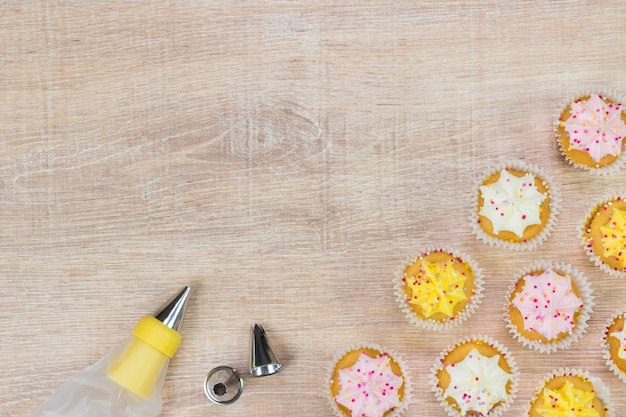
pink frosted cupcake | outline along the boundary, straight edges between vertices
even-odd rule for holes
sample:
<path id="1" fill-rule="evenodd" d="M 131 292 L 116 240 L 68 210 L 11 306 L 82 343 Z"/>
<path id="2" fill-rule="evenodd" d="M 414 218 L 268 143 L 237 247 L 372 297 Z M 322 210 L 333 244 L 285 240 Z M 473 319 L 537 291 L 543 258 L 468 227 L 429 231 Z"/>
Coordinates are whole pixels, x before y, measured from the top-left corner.
<path id="1" fill-rule="evenodd" d="M 583 275 L 567 264 L 542 261 L 533 263 L 519 272 L 509 290 L 505 311 L 505 317 L 509 331 L 524 345 L 544 353 L 548 353 L 561 349 L 565 349 L 582 337 L 587 327 L 587 322 L 592 311 L 594 299 L 590 285 Z"/>
<path id="2" fill-rule="evenodd" d="M 395 417 L 400 415 L 406 408 L 410 400 L 410 383 L 405 372 L 406 367 L 397 354 L 391 353 L 376 345 L 365 345 L 352 348 L 343 353 L 336 358 L 329 372 L 330 378 L 328 385 L 331 401 L 331 406 L 338 417 Z"/>
<path id="3" fill-rule="evenodd" d="M 623 150 L 626 139 L 626 114 L 623 110 L 624 100 L 612 93 L 603 93 L 595 91 L 580 94 L 574 98 L 570 99 L 562 110 L 555 124 L 556 140 L 561 152 L 569 163 L 573 166 L 603 175 L 617 171 L 624 164 Z"/>

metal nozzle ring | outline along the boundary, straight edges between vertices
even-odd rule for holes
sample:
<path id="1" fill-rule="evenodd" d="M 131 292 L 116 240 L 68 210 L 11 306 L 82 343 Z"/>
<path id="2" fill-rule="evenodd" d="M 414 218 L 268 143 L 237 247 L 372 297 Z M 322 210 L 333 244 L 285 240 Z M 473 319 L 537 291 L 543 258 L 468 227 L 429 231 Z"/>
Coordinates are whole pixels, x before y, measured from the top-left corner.
<path id="1" fill-rule="evenodd" d="M 220 366 L 210 370 L 204 382 L 204 391 L 208 399 L 217 404 L 226 405 L 233 403 L 239 398 L 243 389 L 243 380 L 239 374 L 235 369 L 228 366 Z"/>

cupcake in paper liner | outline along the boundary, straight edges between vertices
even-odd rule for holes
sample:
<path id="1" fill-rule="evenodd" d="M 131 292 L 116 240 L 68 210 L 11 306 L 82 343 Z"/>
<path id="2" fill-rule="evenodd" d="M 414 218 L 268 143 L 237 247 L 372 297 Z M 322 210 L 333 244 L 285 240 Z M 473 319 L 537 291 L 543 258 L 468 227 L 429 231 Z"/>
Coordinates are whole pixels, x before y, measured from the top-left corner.
<path id="1" fill-rule="evenodd" d="M 610 391 L 600 378 L 592 377 L 586 372 L 582 370 L 565 368 L 556 370 L 545 377 L 531 399 L 527 407 L 527 417 L 561 416 L 600 417 L 614 417 L 614 413 L 610 398 Z"/>
<path id="2" fill-rule="evenodd" d="M 612 372 L 619 377 L 620 380 L 626 383 L 626 330 L 625 326 L 626 322 L 626 307 L 614 313 L 606 324 L 602 336 L 602 353 L 607 365 Z"/>
<path id="3" fill-rule="evenodd" d="M 519 161 L 501 163 L 486 171 L 479 179 L 475 187 L 474 201 L 470 218 L 473 233 L 484 242 L 492 246 L 518 250 L 532 250 L 549 236 L 554 226 L 559 207 L 559 198 L 558 191 L 551 178 L 542 170 L 536 166 Z"/>
<path id="4" fill-rule="evenodd" d="M 505 310 L 505 319 L 510 333 L 525 346 L 543 353 L 549 353 L 562 349 L 567 349 L 586 332 L 587 322 L 593 309 L 594 301 L 593 293 L 589 283 L 581 273 L 567 264 L 538 261 L 530 265 L 518 273 L 509 289 Z"/>
<path id="5" fill-rule="evenodd" d="M 352 347 L 336 356 L 328 373 L 327 388 L 331 407 L 338 417 L 395 417 L 401 415 L 409 405 L 411 392 L 409 378 L 406 372 L 407 368 L 398 355 L 376 345 L 363 345 Z"/>
<path id="6" fill-rule="evenodd" d="M 462 339 L 444 350 L 440 357 L 431 370 L 430 379 L 431 387 L 435 395 L 450 417 L 477 416 L 491 417 L 500 416 L 509 409 L 515 397 L 519 379 L 519 373 L 516 362 L 504 346 L 489 337 L 481 336 L 470 336 Z"/>
<path id="7" fill-rule="evenodd" d="M 587 253 L 592 261 L 605 272 L 616 277 L 626 277 L 626 202 L 623 194 L 610 196 L 598 202 L 592 207 L 579 230 L 581 239 Z"/>
<path id="8" fill-rule="evenodd" d="M 626 102 L 623 97 L 612 92 L 600 88 L 583 92 L 569 98 L 561 110 L 554 125 L 556 140 L 561 153 L 570 165 L 601 175 L 611 174 L 619 170 L 623 165 L 626 158 L 623 151 L 626 143 L 626 113 L 622 104 Z"/>
<path id="9" fill-rule="evenodd" d="M 402 310 L 411 323 L 424 328 L 434 330 L 440 330 L 457 325 L 465 321 L 475 310 L 479 304 L 482 296 L 483 282 L 482 271 L 468 255 L 462 254 L 446 246 L 429 246 L 424 251 L 413 257 L 398 268 L 394 279 L 396 296 Z"/>

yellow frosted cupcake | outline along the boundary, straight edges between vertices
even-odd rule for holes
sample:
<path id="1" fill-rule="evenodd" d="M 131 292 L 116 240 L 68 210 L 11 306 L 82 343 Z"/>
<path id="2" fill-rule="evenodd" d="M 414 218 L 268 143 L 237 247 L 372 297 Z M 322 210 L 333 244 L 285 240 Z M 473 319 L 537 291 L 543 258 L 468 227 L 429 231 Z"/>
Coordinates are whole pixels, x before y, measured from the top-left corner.
<path id="1" fill-rule="evenodd" d="M 438 330 L 456 325 L 466 320 L 476 309 L 482 296 L 482 272 L 470 257 L 445 246 L 431 246 L 406 263 L 396 272 L 395 283 L 396 294 L 401 308 L 412 323 L 424 328 Z"/>
<path id="2" fill-rule="evenodd" d="M 602 340 L 602 347 L 603 355 L 607 365 L 620 380 L 626 383 L 626 308 L 620 310 L 613 315 L 604 328 Z"/>
<path id="3" fill-rule="evenodd" d="M 528 250 L 533 249 L 548 237 L 555 223 L 558 210 L 558 192 L 550 177 L 537 167 L 518 161 L 500 164 L 484 173 L 477 185 L 475 199 L 470 218 L 473 232 L 477 237 L 490 245 L 518 250 Z"/>
<path id="4" fill-rule="evenodd" d="M 338 417 L 395 417 L 400 415 L 406 408 L 409 402 L 410 392 L 410 384 L 404 370 L 406 369 L 398 355 L 391 353 L 376 345 L 366 345 L 349 349 L 335 358 L 331 369 L 328 386 L 331 402 L 331 406 Z"/>
<path id="5" fill-rule="evenodd" d="M 584 371 L 576 369 L 559 369 L 545 378 L 535 393 L 528 406 L 528 417 L 610 417 L 614 416 L 610 402 L 610 394 L 608 389 L 600 379 L 591 377 Z"/>
<path id="6" fill-rule="evenodd" d="M 625 162 L 622 156 L 626 137 L 626 114 L 623 110 L 622 100 L 608 97 L 607 94 L 601 94 L 595 92 L 583 94 L 568 102 L 566 106 L 561 112 L 555 125 L 556 140 L 561 152 L 569 163 L 577 167 L 602 175 L 616 171 Z"/>
<path id="7" fill-rule="evenodd" d="M 583 223 L 580 232 L 583 244 L 592 261 L 609 275 L 626 277 L 626 201 L 620 196 L 616 195 L 605 199 L 593 206 L 589 214 Z"/>
<path id="8" fill-rule="evenodd" d="M 519 375 L 515 360 L 502 345 L 488 337 L 475 336 L 461 339 L 443 351 L 440 358 L 432 368 L 430 378 L 431 387 L 435 395 L 450 417 L 481 416 L 495 417 L 500 415 L 510 408 L 516 393 Z"/>

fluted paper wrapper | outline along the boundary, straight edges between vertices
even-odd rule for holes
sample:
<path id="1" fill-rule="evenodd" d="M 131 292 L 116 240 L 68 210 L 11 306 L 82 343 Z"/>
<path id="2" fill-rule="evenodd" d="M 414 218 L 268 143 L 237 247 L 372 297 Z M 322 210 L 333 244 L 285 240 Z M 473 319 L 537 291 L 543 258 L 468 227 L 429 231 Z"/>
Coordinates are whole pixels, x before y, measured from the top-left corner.
<path id="1" fill-rule="evenodd" d="M 408 367 L 400 356 L 395 352 L 382 347 L 376 344 L 355 344 L 336 354 L 326 372 L 327 378 L 324 383 L 325 389 L 324 395 L 329 401 L 329 405 L 337 417 L 346 417 L 346 414 L 338 405 L 331 394 L 330 389 L 333 382 L 333 377 L 337 363 L 350 352 L 365 349 L 372 349 L 386 354 L 395 362 L 399 365 L 402 374 L 404 393 L 399 405 L 394 409 L 386 414 L 385 417 L 399 417 L 405 412 L 411 401 L 411 382 L 407 372 Z"/>
<path id="2" fill-rule="evenodd" d="M 511 370 L 510 388 L 510 392 L 507 398 L 491 409 L 483 417 L 496 417 L 504 414 L 511 406 L 516 396 L 519 380 L 519 372 L 517 364 L 514 358 L 504 346 L 492 338 L 487 336 L 477 335 L 463 337 L 444 350 L 437 361 L 431 369 L 429 377 L 429 384 L 437 399 L 450 417 L 465 417 L 453 404 L 448 402 L 444 396 L 444 390 L 439 385 L 439 381 L 437 377 L 437 373 L 445 368 L 444 361 L 447 356 L 456 348 L 467 343 L 474 343 L 479 342 L 488 344 L 496 349 L 506 360 Z"/>
<path id="3" fill-rule="evenodd" d="M 466 321 L 474 312 L 478 307 L 481 301 L 483 288 L 483 276 L 482 271 L 478 266 L 475 261 L 465 254 L 445 245 L 431 245 L 426 247 L 424 251 L 418 254 L 413 256 L 397 267 L 394 279 L 394 288 L 397 300 L 401 309 L 410 323 L 425 329 L 439 331 L 456 326 Z M 448 320 L 440 321 L 428 318 L 418 316 L 409 303 L 404 290 L 405 283 L 403 281 L 404 274 L 407 267 L 415 262 L 419 257 L 436 251 L 440 251 L 451 255 L 456 258 L 459 258 L 470 267 L 474 276 L 474 284 L 473 295 L 469 300 L 465 307 L 454 317 Z"/>
<path id="4" fill-rule="evenodd" d="M 561 132 L 557 131 L 561 122 L 560 118 L 562 113 L 571 106 L 572 103 L 581 98 L 596 94 L 612 101 L 626 106 L 626 97 L 609 88 L 603 87 L 597 87 L 593 88 L 589 87 L 567 97 L 565 99 L 559 108 L 557 113 L 554 118 L 553 127 L 556 143 L 561 154 L 570 165 L 577 168 L 588 171 L 599 176 L 603 176 L 613 174 L 619 171 L 626 162 L 626 154 L 623 147 L 621 153 L 614 162 L 603 167 L 590 167 L 572 160 L 567 154 L 564 145 L 560 140 Z"/>
<path id="5" fill-rule="evenodd" d="M 558 189 L 551 177 L 536 165 L 529 164 L 523 161 L 518 160 L 514 161 L 502 161 L 495 164 L 492 168 L 485 171 L 477 180 L 472 188 L 472 206 L 469 219 L 473 234 L 479 239 L 490 246 L 508 249 L 518 251 L 528 251 L 534 249 L 548 238 L 555 225 L 559 211 L 560 199 L 560 194 Z M 481 226 L 479 220 L 479 214 L 478 197 L 480 194 L 480 187 L 488 177 L 506 168 L 514 169 L 514 170 L 527 172 L 533 175 L 544 183 L 549 191 L 550 205 L 550 214 L 546 224 L 540 232 L 535 236 L 523 242 L 512 242 L 492 236 L 485 232 Z"/>
<path id="6" fill-rule="evenodd" d="M 602 401 L 606 412 L 606 417 L 615 417 L 614 411 L 611 402 L 610 390 L 609 389 L 600 378 L 590 376 L 588 372 L 581 369 L 559 368 L 546 375 L 528 403 L 526 407 L 526 415 L 530 415 L 531 407 L 533 403 L 538 397 L 546 384 L 551 380 L 557 377 L 572 375 L 580 377 L 591 382 L 596 396 Z"/>
<path id="7" fill-rule="evenodd" d="M 589 317 L 593 311 L 594 301 L 593 292 L 589 282 L 579 271 L 567 264 L 547 261 L 536 261 L 518 272 L 509 288 L 505 305 L 505 320 L 510 333 L 520 342 L 526 347 L 536 350 L 540 352 L 549 354 L 558 350 L 565 350 L 569 348 L 571 344 L 579 340 L 586 331 L 588 324 Z M 549 268 L 561 275 L 570 275 L 572 284 L 577 288 L 581 300 L 583 304 L 579 312 L 577 321 L 570 334 L 558 340 L 551 342 L 545 342 L 538 340 L 532 340 L 525 337 L 520 333 L 517 327 L 511 320 L 509 312 L 510 308 L 514 308 L 510 300 L 510 296 L 515 289 L 515 283 L 522 278 L 530 273 L 547 270 Z"/>

